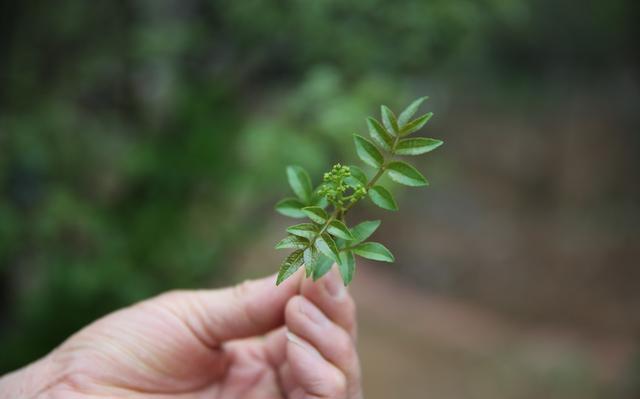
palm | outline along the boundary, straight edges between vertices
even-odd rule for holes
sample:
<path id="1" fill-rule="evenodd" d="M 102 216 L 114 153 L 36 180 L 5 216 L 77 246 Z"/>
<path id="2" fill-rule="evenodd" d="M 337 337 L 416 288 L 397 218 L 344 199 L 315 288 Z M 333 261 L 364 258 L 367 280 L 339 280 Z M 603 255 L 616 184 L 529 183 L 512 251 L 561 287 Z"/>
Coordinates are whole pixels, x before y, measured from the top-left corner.
<path id="1" fill-rule="evenodd" d="M 269 354 L 273 348 L 267 348 L 267 343 L 256 339 L 235 343 L 228 348 L 229 360 L 227 371 L 217 383 L 217 388 L 220 398 L 286 398 L 297 387 L 293 386 L 285 387 L 282 382 L 292 378 L 285 373 L 289 369 L 286 360 L 280 364 L 274 364 Z M 282 347 L 285 344 L 283 340 Z"/>

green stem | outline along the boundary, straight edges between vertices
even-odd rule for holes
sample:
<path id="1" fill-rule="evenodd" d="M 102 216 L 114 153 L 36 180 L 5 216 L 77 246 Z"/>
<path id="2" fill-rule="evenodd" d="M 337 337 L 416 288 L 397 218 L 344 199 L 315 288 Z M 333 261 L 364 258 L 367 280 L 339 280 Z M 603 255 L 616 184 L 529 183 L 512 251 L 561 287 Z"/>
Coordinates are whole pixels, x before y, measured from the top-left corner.
<path id="1" fill-rule="evenodd" d="M 367 193 L 371 189 L 376 182 L 380 179 L 386 170 L 387 164 L 387 160 L 383 158 L 383 163 L 377 172 L 371 180 L 367 183 L 366 188 Z M 391 155 L 395 154 L 395 149 L 399 141 L 400 137 L 399 135 L 395 135 L 393 146 L 392 144 Z M 346 214 L 353 206 L 357 202 L 353 202 L 343 209 L 342 215 L 346 215 Z"/>
<path id="2" fill-rule="evenodd" d="M 371 187 L 375 184 L 384 173 L 386 169 L 386 165 L 387 164 L 383 163 L 378 171 L 371 180 L 367 183 L 366 188 L 365 186 L 367 193 Z M 347 206 L 343 209 L 342 214 L 344 215 L 358 202 L 352 202 Z"/>
<path id="3" fill-rule="evenodd" d="M 305 247 L 303 251 L 313 246 L 318 237 L 322 235 L 326 230 L 331 222 L 336 219 L 340 211 L 337 207 L 334 211 L 326 221 L 319 232 L 309 241 L 309 245 Z"/>
<path id="4" fill-rule="evenodd" d="M 395 154 L 396 147 L 398 143 L 400 138 L 399 133 L 395 136 L 394 142 L 392 146 L 391 153 L 392 155 L 396 155 Z"/>
<path id="5" fill-rule="evenodd" d="M 326 230 L 331 222 L 336 219 L 343 220 L 348 211 L 357 203 L 357 201 L 351 203 L 343 208 L 336 207 L 319 232 L 309 241 L 309 245 L 305 249 L 305 250 L 310 247 L 313 246 L 318 237 L 322 235 Z M 367 193 L 373 186 L 382 176 L 386 170 L 387 163 L 385 158 L 383 162 L 377 172 L 373 177 L 365 186 Z M 395 153 L 395 148 L 399 140 L 399 136 L 396 135 L 391 151 L 391 155 Z"/>

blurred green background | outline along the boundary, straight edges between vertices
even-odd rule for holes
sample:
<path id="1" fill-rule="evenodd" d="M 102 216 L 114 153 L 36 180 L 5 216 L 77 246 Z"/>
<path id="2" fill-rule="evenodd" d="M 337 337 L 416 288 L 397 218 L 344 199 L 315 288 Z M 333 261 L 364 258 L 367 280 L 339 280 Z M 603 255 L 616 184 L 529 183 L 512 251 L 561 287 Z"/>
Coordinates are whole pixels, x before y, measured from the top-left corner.
<path id="1" fill-rule="evenodd" d="M 361 309 L 362 351 L 368 397 L 545 398 L 637 397 L 640 393 L 640 143 L 639 8 L 636 1 L 401 0 L 292 0 L 272 1 L 156 0 L 93 2 L 2 1 L 0 11 L 0 375 L 44 355 L 79 328 L 107 312 L 168 289 L 220 285 L 276 271 L 281 254 L 272 249 L 286 223 L 271 207 L 287 190 L 283 167 L 292 163 L 304 165 L 316 179 L 334 160 L 354 160 L 350 133 L 365 131 L 364 118 L 384 103 L 397 110 L 416 96 L 430 95 L 427 108 L 436 114 L 423 134 L 445 140 L 446 145 L 418 163 L 432 187 L 407 193 L 396 186 L 402 212 L 391 215 L 364 206 L 357 217 L 384 219 L 378 238 L 398 255 L 396 265 L 360 264 L 354 290 Z M 395 302 L 386 312 L 371 288 L 389 292 Z"/>

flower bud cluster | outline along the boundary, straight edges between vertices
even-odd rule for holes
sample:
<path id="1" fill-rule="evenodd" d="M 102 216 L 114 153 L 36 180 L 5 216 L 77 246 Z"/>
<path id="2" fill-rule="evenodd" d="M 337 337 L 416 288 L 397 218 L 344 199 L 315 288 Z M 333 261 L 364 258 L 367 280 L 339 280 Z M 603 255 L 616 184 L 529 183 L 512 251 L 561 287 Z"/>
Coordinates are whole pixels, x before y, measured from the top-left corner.
<path id="1" fill-rule="evenodd" d="M 354 188 L 354 192 L 349 198 L 350 202 L 354 203 L 355 202 L 356 202 L 362 198 L 366 195 L 367 191 L 364 185 L 360 184 L 359 184 Z"/>
<path id="2" fill-rule="evenodd" d="M 324 182 L 317 193 L 325 197 L 332 203 L 338 203 L 348 188 L 344 181 L 345 178 L 351 176 L 350 170 L 349 168 L 338 163 L 332 167 L 331 171 L 324 173 L 323 180 Z"/>
<path id="3" fill-rule="evenodd" d="M 326 198 L 332 204 L 338 208 L 342 208 L 347 202 L 354 203 L 366 195 L 366 189 L 361 183 L 354 186 L 346 184 L 345 179 L 352 175 L 348 166 L 344 166 L 338 163 L 332 167 L 331 171 L 325 173 L 323 177 L 324 182 L 319 189 L 318 194 Z M 351 195 L 345 196 L 345 194 L 349 189 L 353 189 L 353 193 Z"/>

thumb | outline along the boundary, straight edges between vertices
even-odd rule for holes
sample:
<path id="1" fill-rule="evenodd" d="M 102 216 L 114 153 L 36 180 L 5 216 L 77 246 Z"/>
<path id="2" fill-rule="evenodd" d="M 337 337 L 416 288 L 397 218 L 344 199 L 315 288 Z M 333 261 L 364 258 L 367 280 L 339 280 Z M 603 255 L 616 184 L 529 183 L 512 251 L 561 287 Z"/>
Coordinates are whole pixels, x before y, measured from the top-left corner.
<path id="1" fill-rule="evenodd" d="M 301 273 L 296 273 L 283 283 L 276 287 L 275 282 L 275 275 L 256 280 L 249 280 L 233 287 L 213 290 L 173 291 L 150 300 L 151 303 L 165 307 L 184 322 L 191 330 L 200 339 L 210 347 L 217 347 L 224 341 L 264 334 L 284 324 L 284 311 L 287 301 L 298 293 L 300 287 Z"/>

